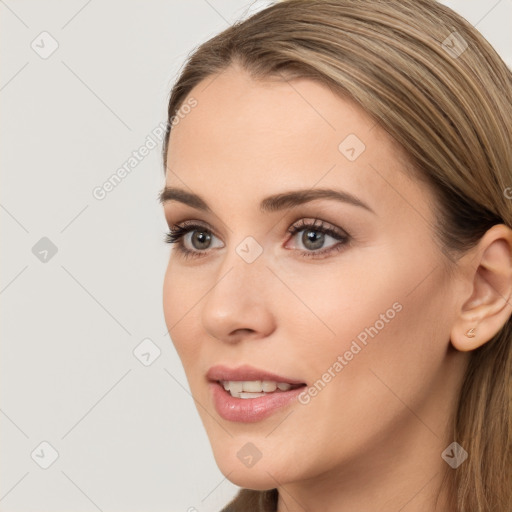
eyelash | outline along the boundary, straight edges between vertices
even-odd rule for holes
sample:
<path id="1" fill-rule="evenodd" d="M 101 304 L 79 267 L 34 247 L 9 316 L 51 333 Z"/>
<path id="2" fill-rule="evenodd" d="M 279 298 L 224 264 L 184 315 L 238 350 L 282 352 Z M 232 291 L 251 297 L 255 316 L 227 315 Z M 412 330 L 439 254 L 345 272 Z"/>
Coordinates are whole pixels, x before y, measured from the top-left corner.
<path id="1" fill-rule="evenodd" d="M 328 235 L 341 242 L 324 250 L 310 251 L 299 251 L 300 255 L 305 258 L 321 258 L 326 255 L 333 252 L 338 252 L 345 248 L 351 239 L 350 235 L 346 234 L 341 234 L 325 225 L 321 220 L 318 225 L 316 219 L 313 223 L 302 219 L 298 224 L 294 224 L 287 230 L 293 236 L 299 232 L 307 229 L 324 234 Z M 185 258 L 196 258 L 205 256 L 209 251 L 195 251 L 185 248 L 183 241 L 183 237 L 188 233 L 192 231 L 198 230 L 212 234 L 214 234 L 204 226 L 193 222 L 173 226 L 170 231 L 165 234 L 165 243 L 176 244 L 177 251 Z"/>

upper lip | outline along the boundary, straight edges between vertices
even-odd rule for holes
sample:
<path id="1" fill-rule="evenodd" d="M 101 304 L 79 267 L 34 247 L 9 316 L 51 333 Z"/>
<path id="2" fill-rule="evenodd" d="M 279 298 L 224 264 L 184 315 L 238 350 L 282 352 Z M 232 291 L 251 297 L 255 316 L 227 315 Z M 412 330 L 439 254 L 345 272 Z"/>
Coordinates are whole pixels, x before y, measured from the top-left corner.
<path id="1" fill-rule="evenodd" d="M 222 365 L 215 365 L 210 368 L 207 373 L 207 378 L 211 381 L 252 381 L 257 380 L 274 381 L 279 383 L 300 384 L 306 384 L 302 381 L 285 376 L 281 376 L 271 372 L 253 367 L 249 365 L 244 365 L 232 368 Z"/>

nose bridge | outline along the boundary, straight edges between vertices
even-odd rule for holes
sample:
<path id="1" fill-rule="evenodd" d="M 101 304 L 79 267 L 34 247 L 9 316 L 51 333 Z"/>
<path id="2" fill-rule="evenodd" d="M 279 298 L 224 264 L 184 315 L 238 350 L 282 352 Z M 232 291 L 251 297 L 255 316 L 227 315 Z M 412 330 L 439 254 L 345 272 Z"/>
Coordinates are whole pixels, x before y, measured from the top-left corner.
<path id="1" fill-rule="evenodd" d="M 202 315 L 203 326 L 213 336 L 218 339 L 228 339 L 233 331 L 240 329 L 248 329 L 256 331 L 267 331 L 271 328 L 272 314 L 268 300 L 269 292 L 268 280 L 271 276 L 267 263 L 262 245 L 253 237 L 247 236 L 239 243 L 230 247 L 225 253 L 216 273 L 215 282 L 204 300 Z"/>
<path id="2" fill-rule="evenodd" d="M 245 302 L 245 296 L 251 301 L 251 297 L 257 302 L 261 301 L 258 297 L 263 290 L 262 286 L 270 273 L 266 267 L 267 263 L 264 252 L 263 246 L 252 236 L 246 236 L 242 241 L 235 245 L 232 245 L 226 252 L 217 274 L 217 281 L 210 295 L 223 295 L 225 291 L 229 297 L 235 298 L 241 303 Z"/>

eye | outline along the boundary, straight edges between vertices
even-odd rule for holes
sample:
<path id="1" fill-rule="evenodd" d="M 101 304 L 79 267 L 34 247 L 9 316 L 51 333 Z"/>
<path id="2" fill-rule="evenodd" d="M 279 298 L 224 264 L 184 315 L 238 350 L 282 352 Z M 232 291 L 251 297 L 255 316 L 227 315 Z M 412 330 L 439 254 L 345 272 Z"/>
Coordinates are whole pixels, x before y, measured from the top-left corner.
<path id="1" fill-rule="evenodd" d="M 212 238 L 212 234 L 216 238 L 209 229 L 199 224 L 192 222 L 188 223 L 187 222 L 181 225 L 174 225 L 171 229 L 165 236 L 165 243 L 176 244 L 176 250 L 186 258 L 193 257 L 201 257 L 205 255 L 205 251 L 210 248 L 209 244 Z M 186 240 L 192 245 L 193 249 L 188 249 L 185 245 Z"/>
<path id="2" fill-rule="evenodd" d="M 297 224 L 292 225 L 287 231 L 293 235 L 293 239 L 299 232 L 304 232 L 300 240 L 306 250 L 299 250 L 300 256 L 307 258 L 316 258 L 323 257 L 329 253 L 340 251 L 347 245 L 350 240 L 350 236 L 344 231 L 326 226 L 322 221 L 315 220 L 311 221 L 307 221 L 303 219 Z M 212 248 L 211 243 L 212 237 L 217 238 L 209 229 L 202 225 L 191 221 L 180 225 L 174 225 L 166 235 L 165 242 L 167 243 L 176 244 L 176 249 L 180 254 L 186 258 L 193 258 L 202 257 L 208 254 L 208 250 Z M 339 242 L 324 249 L 326 237 L 334 239 Z M 186 247 L 186 241 L 191 248 Z"/>
<path id="3" fill-rule="evenodd" d="M 350 240 L 350 236 L 346 232 L 326 226 L 322 221 L 314 220 L 313 222 L 302 219 L 299 224 L 292 225 L 288 230 L 295 237 L 299 233 L 304 232 L 300 238 L 300 243 L 308 250 L 300 252 L 302 257 L 317 258 L 322 257 L 334 251 L 338 252 L 344 248 Z M 324 246 L 327 237 L 339 242 L 326 248 Z M 317 250 L 321 248 L 323 250 Z"/>

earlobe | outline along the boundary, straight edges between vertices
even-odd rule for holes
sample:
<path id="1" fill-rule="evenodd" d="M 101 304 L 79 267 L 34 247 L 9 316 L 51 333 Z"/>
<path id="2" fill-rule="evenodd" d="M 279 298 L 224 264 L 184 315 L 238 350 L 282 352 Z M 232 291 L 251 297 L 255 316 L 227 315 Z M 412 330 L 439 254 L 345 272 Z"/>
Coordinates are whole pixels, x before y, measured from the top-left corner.
<path id="1" fill-rule="evenodd" d="M 472 351 L 485 343 L 482 333 L 478 332 L 478 327 L 476 326 L 465 329 L 462 324 L 456 324 L 453 329 L 450 337 L 451 343 L 456 350 L 463 352 Z"/>
<path id="2" fill-rule="evenodd" d="M 460 312 L 452 328 L 450 339 L 453 346 L 460 351 L 471 351 L 481 346 L 490 340 L 499 332 L 509 319 L 512 312 L 512 305 L 510 301 L 512 294 L 512 230 L 503 224 L 499 224 L 490 228 L 481 239 L 475 251 L 476 257 L 466 264 L 472 265 L 473 269 L 463 273 L 468 278 L 472 280 L 470 295 L 464 302 Z"/>
<path id="3" fill-rule="evenodd" d="M 472 328 L 470 328 L 467 332 L 466 330 L 465 336 L 469 337 L 470 338 L 474 338 L 476 335 L 476 328 L 474 327 Z"/>
<path id="4" fill-rule="evenodd" d="M 458 328 L 452 332 L 451 338 L 451 342 L 454 347 L 458 350 L 464 352 L 473 350 L 479 347 L 489 340 L 485 340 L 481 333 L 477 332 L 479 328 L 475 327 L 471 327 L 465 332 Z"/>

